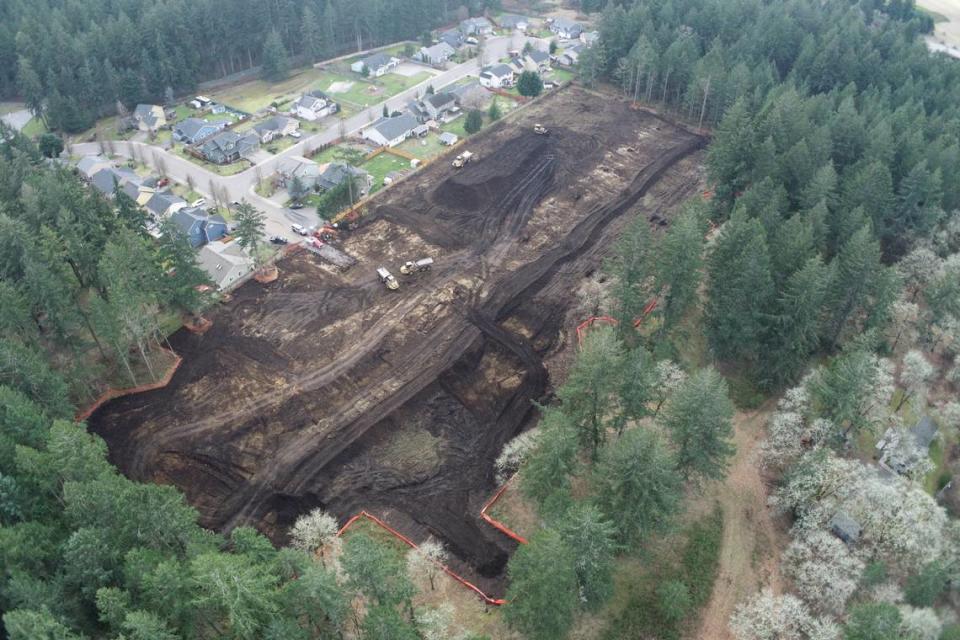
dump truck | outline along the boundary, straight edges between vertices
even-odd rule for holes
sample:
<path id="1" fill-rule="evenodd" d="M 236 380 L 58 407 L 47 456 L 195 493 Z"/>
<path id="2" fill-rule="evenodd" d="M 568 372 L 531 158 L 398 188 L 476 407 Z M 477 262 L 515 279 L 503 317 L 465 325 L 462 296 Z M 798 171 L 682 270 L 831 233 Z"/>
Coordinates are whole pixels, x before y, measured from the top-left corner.
<path id="1" fill-rule="evenodd" d="M 410 275 L 414 273 L 427 271 L 431 269 L 433 264 L 433 258 L 425 258 L 415 261 L 407 261 L 399 268 L 402 275 Z"/>
<path id="2" fill-rule="evenodd" d="M 394 291 L 399 288 L 399 284 L 395 277 L 384 267 L 377 267 L 377 274 L 381 282 L 385 285 L 388 290 Z"/>
<path id="3" fill-rule="evenodd" d="M 452 165 L 455 168 L 461 168 L 467 164 L 473 159 L 474 155 L 471 151 L 464 151 L 453 160 Z"/>
<path id="4" fill-rule="evenodd" d="M 539 135 L 543 135 L 546 136 L 550 134 L 550 131 L 543 125 L 537 122 L 534 126 L 534 132 Z"/>

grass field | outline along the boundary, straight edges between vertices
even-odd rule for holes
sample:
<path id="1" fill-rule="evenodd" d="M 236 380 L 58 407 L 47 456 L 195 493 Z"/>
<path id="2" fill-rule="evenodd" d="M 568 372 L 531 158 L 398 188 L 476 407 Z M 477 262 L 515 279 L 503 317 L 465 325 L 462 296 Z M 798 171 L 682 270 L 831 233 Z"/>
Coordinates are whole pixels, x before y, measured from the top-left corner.
<path id="1" fill-rule="evenodd" d="M 410 170 L 410 164 L 408 160 L 388 153 L 383 153 L 360 165 L 360 168 L 370 173 L 373 177 L 373 185 L 371 188 L 371 193 L 375 192 L 383 187 L 383 179 L 389 172 L 400 170 Z"/>
<path id="2" fill-rule="evenodd" d="M 422 138 L 410 138 L 397 147 L 421 159 L 428 160 L 433 158 L 443 153 L 448 148 L 439 141 L 438 134 L 431 132 Z"/>

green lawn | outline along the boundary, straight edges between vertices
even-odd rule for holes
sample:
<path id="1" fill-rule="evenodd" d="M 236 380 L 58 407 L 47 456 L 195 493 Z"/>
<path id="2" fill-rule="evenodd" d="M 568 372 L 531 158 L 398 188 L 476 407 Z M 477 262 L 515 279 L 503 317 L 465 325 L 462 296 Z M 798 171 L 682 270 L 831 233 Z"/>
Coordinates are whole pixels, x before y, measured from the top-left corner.
<path id="1" fill-rule="evenodd" d="M 312 157 L 313 160 L 319 164 L 335 161 L 345 162 L 354 166 L 359 166 L 369 151 L 367 148 L 350 145 L 335 145 L 327 148 Z"/>
<path id="2" fill-rule="evenodd" d="M 371 194 L 383 187 L 383 179 L 388 173 L 399 170 L 410 170 L 410 161 L 388 153 L 383 153 L 359 166 L 373 176 L 373 185 L 371 189 Z"/>
<path id="3" fill-rule="evenodd" d="M 564 83 L 571 81 L 575 78 L 575 74 L 572 70 L 555 68 L 546 74 L 546 78 L 555 82 Z"/>
<path id="4" fill-rule="evenodd" d="M 32 118 L 25 126 L 21 133 L 28 137 L 36 137 L 46 132 L 47 130 L 40 118 Z"/>
<path id="5" fill-rule="evenodd" d="M 421 159 L 431 159 L 441 154 L 449 148 L 439 141 L 439 134 L 432 132 L 422 138 L 417 138 L 409 139 L 397 147 Z"/>
<path id="6" fill-rule="evenodd" d="M 469 134 L 465 131 L 464 126 L 466 119 L 464 115 L 450 122 L 440 126 L 441 130 L 445 132 L 451 132 L 462 138 L 466 138 Z"/>

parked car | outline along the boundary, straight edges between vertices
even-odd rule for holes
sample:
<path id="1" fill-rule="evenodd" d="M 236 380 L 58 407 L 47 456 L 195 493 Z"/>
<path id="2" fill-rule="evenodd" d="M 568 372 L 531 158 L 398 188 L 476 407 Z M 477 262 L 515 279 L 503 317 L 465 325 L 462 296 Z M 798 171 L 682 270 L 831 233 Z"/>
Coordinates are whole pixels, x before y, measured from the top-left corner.
<path id="1" fill-rule="evenodd" d="M 301 132 L 297 131 L 293 131 L 295 132 L 289 133 L 290 137 L 297 139 L 301 138 L 302 136 Z"/>
<path id="2" fill-rule="evenodd" d="M 293 210 L 298 210 L 304 208 L 304 204 L 301 202 L 294 202 L 289 205 L 289 208 Z"/>
<path id="3" fill-rule="evenodd" d="M 308 236 L 308 230 L 301 225 L 295 223 L 291 225 L 292 231 L 297 234 L 301 236 Z"/>
<path id="4" fill-rule="evenodd" d="M 288 240 L 282 236 L 274 235 L 269 238 L 270 243 L 278 245 L 284 245 L 288 244 Z"/>
<path id="5" fill-rule="evenodd" d="M 190 207 L 202 207 L 206 205 L 206 201 L 204 198 L 200 198 L 191 203 Z"/>

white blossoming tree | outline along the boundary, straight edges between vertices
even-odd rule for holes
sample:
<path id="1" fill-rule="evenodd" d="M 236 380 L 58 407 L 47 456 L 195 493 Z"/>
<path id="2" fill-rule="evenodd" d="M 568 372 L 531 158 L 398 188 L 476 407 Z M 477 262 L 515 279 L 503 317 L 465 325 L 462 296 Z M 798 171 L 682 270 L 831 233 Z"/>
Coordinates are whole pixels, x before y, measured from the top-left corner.
<path id="1" fill-rule="evenodd" d="M 904 356 L 899 380 L 904 388 L 903 394 L 895 410 L 899 411 L 906 402 L 911 400 L 920 405 L 925 404 L 929 384 L 935 373 L 935 369 L 921 352 L 916 350 L 910 350 Z"/>
<path id="2" fill-rule="evenodd" d="M 865 564 L 853 555 L 845 544 L 834 536 L 822 530 L 816 530 L 804 534 L 793 541 L 786 551 L 783 561 L 785 572 L 793 579 L 799 596 L 817 611 L 837 615 L 842 614 L 848 600 L 856 590 Z"/>
<path id="3" fill-rule="evenodd" d="M 776 595 L 767 589 L 756 594 L 750 599 L 738 606 L 731 619 L 730 626 L 737 640 L 840 640 L 840 628 L 830 620 L 815 617 L 801 600 L 790 594 Z"/>
<path id="4" fill-rule="evenodd" d="M 325 557 L 329 551 L 333 551 L 339 544 L 340 540 L 337 536 L 339 529 L 337 519 L 320 509 L 315 509 L 310 512 L 299 517 L 294 524 L 290 531 L 291 543 L 294 547 L 310 553 L 319 553 L 321 560 L 325 565 Z"/>
<path id="5" fill-rule="evenodd" d="M 535 447 L 539 433 L 537 430 L 530 430 L 518 435 L 505 444 L 494 464 L 497 484 L 504 484 L 520 467 Z"/>
<path id="6" fill-rule="evenodd" d="M 442 571 L 441 565 L 445 564 L 448 559 L 448 553 L 440 542 L 432 538 L 428 538 L 417 547 L 409 550 L 407 554 L 407 564 L 408 572 L 412 578 L 426 579 L 429 583 L 431 590 L 435 590 L 435 583 L 436 579 Z"/>

